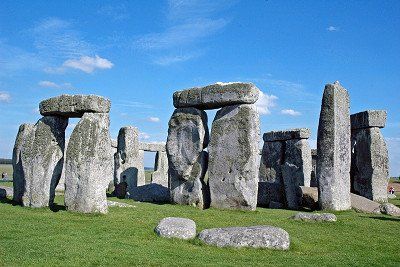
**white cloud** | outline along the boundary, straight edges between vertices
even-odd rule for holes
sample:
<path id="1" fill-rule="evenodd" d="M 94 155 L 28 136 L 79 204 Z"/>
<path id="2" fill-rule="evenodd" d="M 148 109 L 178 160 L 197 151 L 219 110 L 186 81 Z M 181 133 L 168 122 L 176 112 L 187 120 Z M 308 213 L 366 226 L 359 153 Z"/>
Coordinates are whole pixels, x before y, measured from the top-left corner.
<path id="1" fill-rule="evenodd" d="M 149 116 L 148 121 L 153 122 L 159 122 L 160 120 L 160 118 L 156 117 L 150 117 Z"/>
<path id="2" fill-rule="evenodd" d="M 276 106 L 276 105 L 275 101 L 279 98 L 273 95 L 264 94 L 261 90 L 258 101 L 255 104 L 259 113 L 260 114 L 267 115 L 271 113 L 270 109 Z"/>
<path id="3" fill-rule="evenodd" d="M 297 116 L 301 115 L 301 113 L 292 109 L 283 109 L 282 111 L 281 109 L 281 114 L 293 116 Z"/>
<path id="4" fill-rule="evenodd" d="M 40 81 L 38 84 L 39 86 L 49 88 L 59 88 L 61 87 L 57 84 L 53 82 L 49 81 Z"/>
<path id="5" fill-rule="evenodd" d="M 139 139 L 146 140 L 150 138 L 150 135 L 144 132 L 139 132 Z"/>
<path id="6" fill-rule="evenodd" d="M 154 63 L 161 66 L 167 66 L 176 63 L 180 62 L 184 62 L 197 57 L 200 56 L 201 53 L 190 53 L 192 54 L 181 55 L 163 56 L 160 57 L 152 61 Z"/>
<path id="7" fill-rule="evenodd" d="M 70 59 L 65 61 L 62 66 L 66 68 L 78 69 L 87 73 L 91 73 L 96 69 L 109 69 L 113 67 L 113 63 L 106 59 L 102 58 L 97 55 L 94 57 L 84 56 L 79 59 L 80 60 L 74 59 Z"/>
<path id="8" fill-rule="evenodd" d="M 119 21 L 128 19 L 130 16 L 129 14 L 126 6 L 125 3 L 122 3 L 118 4 L 114 3 L 111 5 L 107 5 L 100 7 L 100 8 L 97 12 L 97 14 L 105 16 L 110 18 L 116 21 Z"/>
<path id="9" fill-rule="evenodd" d="M 2 91 L 0 91 L 0 102 L 9 102 L 11 100 L 11 96 L 8 92 Z"/>
<path id="10" fill-rule="evenodd" d="M 327 31 L 332 32 L 339 31 L 339 28 L 334 26 L 328 26 L 330 27 L 326 28 Z"/>

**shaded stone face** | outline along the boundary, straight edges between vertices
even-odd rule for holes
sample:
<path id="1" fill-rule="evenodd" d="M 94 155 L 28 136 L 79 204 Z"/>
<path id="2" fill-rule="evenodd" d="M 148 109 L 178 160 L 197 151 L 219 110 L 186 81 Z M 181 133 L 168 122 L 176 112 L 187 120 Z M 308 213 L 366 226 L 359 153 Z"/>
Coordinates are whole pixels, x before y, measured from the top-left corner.
<path id="1" fill-rule="evenodd" d="M 65 204 L 68 210 L 76 211 L 84 213 L 107 213 L 107 206 L 106 191 L 109 181 L 112 176 L 112 162 L 111 140 L 109 132 L 109 115 L 105 113 L 87 113 L 84 114 L 72 133 L 69 142 L 66 155 L 65 180 L 66 178 L 65 199 Z"/>
<path id="2" fill-rule="evenodd" d="M 387 202 L 387 190 L 389 173 L 388 158 L 388 153 L 385 141 L 379 128 L 375 127 L 373 128 L 369 128 L 354 130 L 352 132 L 352 167 L 351 171 L 352 185 L 352 191 L 371 200 L 379 202 Z"/>
<path id="3" fill-rule="evenodd" d="M 350 128 L 349 97 L 348 92 L 338 83 L 326 85 L 323 96 L 318 130 L 317 151 L 318 156 L 317 167 L 317 177 L 319 185 L 319 203 L 322 209 L 337 210 L 345 210 L 350 209 L 351 205 L 350 200 L 350 157 L 351 153 L 350 142 Z"/>
<path id="4" fill-rule="evenodd" d="M 259 148 L 258 148 L 260 132 L 259 127 L 259 116 L 255 105 L 236 105 L 223 108 L 218 111 L 212 125 L 211 138 L 209 149 L 209 179 L 211 198 L 211 206 L 216 208 L 227 209 L 242 209 L 255 210 L 257 202 L 258 179 L 259 169 Z"/>
<path id="5" fill-rule="evenodd" d="M 369 110 L 357 113 L 350 116 L 351 122 L 351 129 L 357 129 L 368 128 L 373 127 L 384 128 L 386 122 L 387 114 L 385 110 Z"/>
<path id="6" fill-rule="evenodd" d="M 14 200 L 26 206 L 35 207 L 43 207 L 51 205 L 54 201 L 55 189 L 60 179 L 63 167 L 65 139 L 65 129 L 68 123 L 68 119 L 57 117 L 48 116 L 41 119 L 34 125 L 23 125 L 20 127 L 13 153 L 14 181 Z"/>
<path id="7" fill-rule="evenodd" d="M 40 114 L 44 116 L 52 116 L 75 117 L 80 118 L 86 113 L 109 113 L 111 105 L 111 101 L 100 96 L 92 95 L 62 95 L 55 97 L 40 102 L 39 107 Z"/>
<path id="8" fill-rule="evenodd" d="M 202 87 L 197 87 L 181 91 L 174 92 L 173 99 L 175 108 L 194 107 L 200 109 L 215 109 L 227 106 L 239 104 L 253 104 L 258 100 L 259 94 L 259 90 L 253 83 L 246 83 L 237 82 L 233 83 L 218 83 Z"/>
<path id="9" fill-rule="evenodd" d="M 266 142 L 280 141 L 284 141 L 294 139 L 307 139 L 311 136 L 311 132 L 310 129 L 306 128 L 298 128 L 300 129 L 295 129 L 280 131 L 273 131 L 265 133 L 264 132 L 263 139 Z"/>
<path id="10" fill-rule="evenodd" d="M 168 167 L 168 172 L 170 183 L 171 199 L 173 203 L 187 205 L 194 205 L 200 208 L 206 208 L 209 203 L 208 185 L 204 182 L 204 178 L 207 168 L 207 154 L 203 149 L 207 147 L 209 138 L 207 124 L 207 116 L 205 112 L 194 108 L 182 108 L 175 110 L 169 122 L 167 145 Z"/>

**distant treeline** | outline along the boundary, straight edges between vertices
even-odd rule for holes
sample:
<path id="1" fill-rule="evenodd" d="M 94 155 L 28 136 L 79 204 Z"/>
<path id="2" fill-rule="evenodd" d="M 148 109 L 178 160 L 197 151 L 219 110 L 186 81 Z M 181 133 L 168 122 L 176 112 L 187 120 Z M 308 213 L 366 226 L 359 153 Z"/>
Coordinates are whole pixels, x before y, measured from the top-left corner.
<path id="1" fill-rule="evenodd" d="M 8 159 L 0 158 L 0 164 L 12 164 L 12 159 Z"/>

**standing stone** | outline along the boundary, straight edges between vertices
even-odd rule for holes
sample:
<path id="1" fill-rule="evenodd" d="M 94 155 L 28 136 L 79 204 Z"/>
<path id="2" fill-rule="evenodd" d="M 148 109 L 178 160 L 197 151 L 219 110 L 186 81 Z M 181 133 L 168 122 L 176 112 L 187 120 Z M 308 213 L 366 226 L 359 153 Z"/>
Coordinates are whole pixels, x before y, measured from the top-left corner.
<path id="1" fill-rule="evenodd" d="M 259 124 L 259 116 L 255 105 L 247 104 L 224 107 L 218 111 L 212 125 L 211 138 L 209 149 L 209 178 L 212 207 L 219 208 L 255 210 L 257 203 L 258 177 L 259 173 L 258 159 L 259 151 L 259 137 L 260 133 Z"/>
<path id="2" fill-rule="evenodd" d="M 106 190 L 108 185 L 109 177 L 112 176 L 112 163 L 111 140 L 109 132 L 109 115 L 106 113 L 85 113 L 73 131 L 70 138 L 67 150 L 65 167 L 66 175 L 65 204 L 68 210 L 76 211 L 84 213 L 107 213 L 107 207 Z"/>
<path id="3" fill-rule="evenodd" d="M 316 171 L 317 153 L 317 149 L 311 149 L 312 167 L 311 175 L 310 186 L 313 187 L 318 187 L 318 184 L 316 176 Z"/>
<path id="4" fill-rule="evenodd" d="M 68 119 L 54 116 L 46 116 L 39 120 L 34 126 L 30 125 L 22 125 L 19 129 L 13 155 L 13 164 L 15 171 L 14 191 L 15 190 L 14 200 L 26 206 L 35 207 L 45 207 L 53 204 L 55 193 L 55 189 L 60 179 L 62 173 L 65 141 L 65 130 L 68 123 Z"/>
<path id="5" fill-rule="evenodd" d="M 374 110 L 372 111 L 366 111 L 351 115 L 352 137 L 352 156 L 351 169 L 352 191 L 371 200 L 379 202 L 387 202 L 387 190 L 389 173 L 388 158 L 388 152 L 384 138 L 381 133 L 380 128 L 384 127 L 386 119 L 386 112 Z"/>
<path id="6" fill-rule="evenodd" d="M 167 188 L 168 188 L 168 159 L 167 154 L 166 152 L 158 151 L 156 154 L 154 170 L 155 170 L 152 174 L 152 183 L 158 184 Z"/>
<path id="7" fill-rule="evenodd" d="M 350 131 L 349 96 L 347 90 L 340 85 L 338 81 L 333 84 L 327 84 L 324 90 L 321 108 L 318 131 L 317 146 L 318 161 L 317 162 L 317 177 L 319 185 L 319 203 L 322 209 L 335 210 L 346 210 L 351 208 L 350 193 L 350 160 L 351 156 Z"/>
<path id="8" fill-rule="evenodd" d="M 122 183 L 126 183 L 128 196 L 130 196 L 133 192 L 134 188 L 145 184 L 143 161 L 143 156 L 144 152 L 139 150 L 139 145 L 138 136 L 139 132 L 137 128 L 129 126 L 120 129 L 118 136 L 118 143 L 117 152 L 114 156 L 115 167 L 114 172 L 114 183 L 116 187 Z"/>
<path id="9" fill-rule="evenodd" d="M 170 182 L 171 200 L 173 203 L 185 205 L 193 205 L 202 208 L 206 208 L 209 204 L 209 193 L 208 184 L 205 183 L 204 178 L 207 168 L 207 152 L 202 150 L 208 146 L 209 137 L 207 123 L 207 115 L 205 112 L 195 108 L 181 108 L 175 110 L 169 122 L 167 145 L 168 167 L 168 173 Z"/>

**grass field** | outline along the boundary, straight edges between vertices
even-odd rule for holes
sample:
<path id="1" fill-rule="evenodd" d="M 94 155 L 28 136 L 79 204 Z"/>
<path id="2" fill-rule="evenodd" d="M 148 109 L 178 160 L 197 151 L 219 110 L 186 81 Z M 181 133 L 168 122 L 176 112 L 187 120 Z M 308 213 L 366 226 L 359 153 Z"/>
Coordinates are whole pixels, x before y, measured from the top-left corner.
<path id="1" fill-rule="evenodd" d="M 363 265 L 376 266 L 400 266 L 399 252 L 400 246 L 400 219 L 387 216 L 356 213 L 352 211 L 336 212 L 338 223 L 310 223 L 293 221 L 288 219 L 296 211 L 263 209 L 253 212 L 217 210 L 213 209 L 201 210 L 188 206 L 168 205 L 160 205 L 134 202 L 129 200 L 117 200 L 136 205 L 136 208 L 110 208 L 108 215 L 84 215 L 62 210 L 54 213 L 48 209 L 38 209 L 24 208 L 7 203 L 0 203 L 1 224 L 0 239 L 0 266 L 46 265 L 51 266 L 81 265 L 88 266 L 106 265 L 123 266 L 133 265 L 138 266 L 158 265 L 171 266 L 194 266 L 207 265 L 230 266 L 234 265 L 247 266 L 282 266 L 286 265 L 327 266 Z M 290 233 L 291 246 L 289 251 L 278 251 L 258 249 L 244 249 L 218 248 L 202 244 L 198 239 L 189 241 L 165 239 L 156 236 L 153 230 L 161 218 L 175 216 L 191 218 L 197 223 L 198 231 L 207 228 L 232 226 L 271 225 L 281 227 Z M 56 197 L 57 204 L 63 205 L 63 197 Z"/>

